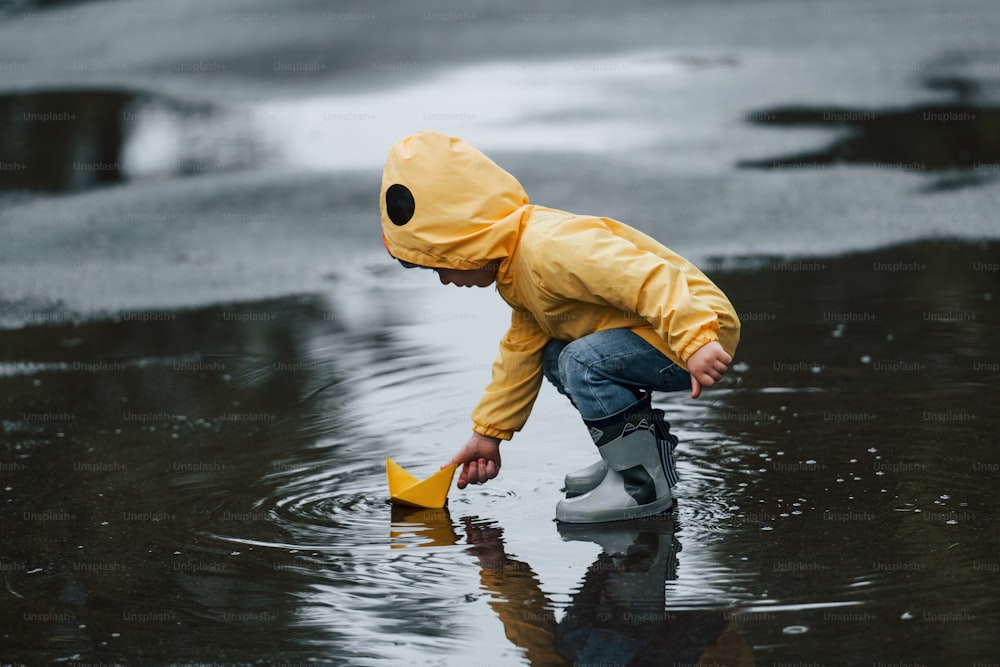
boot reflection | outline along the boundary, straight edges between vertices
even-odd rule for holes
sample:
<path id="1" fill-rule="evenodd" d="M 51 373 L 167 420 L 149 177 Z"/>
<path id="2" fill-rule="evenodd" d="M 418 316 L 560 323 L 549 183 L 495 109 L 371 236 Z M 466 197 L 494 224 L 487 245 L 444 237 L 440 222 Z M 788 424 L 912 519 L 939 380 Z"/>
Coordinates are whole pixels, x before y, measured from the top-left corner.
<path id="1" fill-rule="evenodd" d="M 577 664 L 682 665 L 753 666 L 754 660 L 751 647 L 735 632 L 726 613 L 721 610 L 666 610 L 666 582 L 677 578 L 677 554 L 682 548 L 675 536 L 675 524 L 672 516 L 660 516 L 639 520 L 600 524 L 557 524 L 563 540 L 595 542 L 603 551 L 590 567 L 558 627 L 556 639 L 560 652 Z"/>
<path id="2" fill-rule="evenodd" d="M 509 640 L 523 649 L 531 665 L 712 665 L 716 667 L 749 667 L 755 664 L 751 647 L 733 629 L 726 613 L 721 610 L 689 611 L 666 611 L 665 581 L 676 579 L 678 543 L 673 518 L 659 516 L 641 520 L 598 524 L 557 524 L 563 540 L 594 542 L 603 548 L 559 622 L 555 618 L 555 607 L 543 594 L 539 581 L 529 565 L 506 555 L 501 528 L 495 523 L 467 517 L 462 518 L 471 552 L 480 560 L 482 586 L 491 593 L 490 605 L 502 622 Z"/>
<path id="3" fill-rule="evenodd" d="M 675 525 L 672 515 L 600 524 L 556 524 L 565 541 L 586 541 L 598 544 L 603 549 L 587 572 L 561 620 L 556 622 L 556 606 L 546 596 L 531 566 L 506 554 L 502 527 L 494 521 L 467 516 L 460 518 L 469 552 L 478 559 L 482 589 L 490 593 L 489 605 L 502 622 L 507 639 L 523 650 L 530 666 L 605 665 L 655 666 L 670 665 L 710 665 L 714 667 L 751 667 L 755 664 L 751 647 L 734 629 L 725 610 L 666 610 L 666 582 L 677 577 L 677 555 L 682 548 L 675 536 Z M 390 548 L 442 546 L 457 545 L 460 539 L 447 509 L 419 509 L 393 506 L 390 533 Z"/>

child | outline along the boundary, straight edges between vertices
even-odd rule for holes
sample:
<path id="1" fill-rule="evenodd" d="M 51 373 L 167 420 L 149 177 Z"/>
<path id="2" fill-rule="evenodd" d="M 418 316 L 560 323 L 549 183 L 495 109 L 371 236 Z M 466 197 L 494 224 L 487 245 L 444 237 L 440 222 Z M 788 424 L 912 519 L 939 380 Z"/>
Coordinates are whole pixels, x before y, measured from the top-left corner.
<path id="1" fill-rule="evenodd" d="M 556 519 L 572 523 L 593 523 L 655 515 L 673 506 L 672 488 L 678 480 L 672 452 L 677 442 L 661 412 L 651 408 L 651 392 L 691 389 L 693 399 L 727 372 L 739 339 L 740 323 L 725 294 L 693 265 L 653 239 L 616 220 L 572 214 L 531 204 L 520 182 L 463 140 L 434 132 L 421 132 L 397 142 L 388 153 L 380 194 L 384 245 L 405 266 L 435 269 L 443 284 L 484 287 L 493 284 L 512 309 L 512 321 L 492 370 L 492 379 L 472 415 L 474 434 L 450 462 L 462 465 L 458 488 L 494 479 L 500 468 L 499 441 L 510 439 L 526 422 L 544 376 L 573 403 L 590 431 L 602 460 L 566 478 L 567 498 L 557 504 Z"/>

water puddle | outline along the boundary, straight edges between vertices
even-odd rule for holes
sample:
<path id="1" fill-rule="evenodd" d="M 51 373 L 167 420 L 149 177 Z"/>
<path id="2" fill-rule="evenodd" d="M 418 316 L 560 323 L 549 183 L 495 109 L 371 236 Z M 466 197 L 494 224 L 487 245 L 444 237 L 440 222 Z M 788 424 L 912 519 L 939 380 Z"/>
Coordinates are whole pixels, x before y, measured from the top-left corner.
<path id="1" fill-rule="evenodd" d="M 838 132 L 837 138 L 824 148 L 785 155 L 741 161 L 738 166 L 745 168 L 778 170 L 817 169 L 837 165 L 848 165 L 876 169 L 926 174 L 931 181 L 922 190 L 932 192 L 992 184 L 1000 177 L 1000 108 L 964 103 L 919 105 L 907 108 L 780 107 L 756 111 L 750 114 L 753 123 L 765 127 L 796 128 L 827 128 Z"/>
<path id="2" fill-rule="evenodd" d="M 232 115 L 206 103 L 181 102 L 153 94 L 121 90 L 61 90 L 0 95 L 0 115 L 3 130 L 0 134 L 0 153 L 3 157 L 3 177 L 0 181 L 0 189 L 51 192 L 74 192 L 123 182 L 140 177 L 188 176 L 250 168 L 263 162 L 262 148 L 245 123 L 234 122 Z M 150 134 L 160 138 L 141 142 L 139 151 L 156 150 L 169 156 L 169 165 L 154 171 L 135 167 L 143 158 L 135 153 L 135 138 Z M 167 119 L 178 130 L 166 136 L 157 131 Z"/>
<path id="3" fill-rule="evenodd" d="M 619 55 L 536 62 L 500 61 L 456 66 L 424 73 L 410 84 L 369 91 L 220 104 L 185 102 L 139 91 L 98 90 L 38 92 L 0 96 L 0 117 L 5 121 L 0 147 L 5 163 L 0 189 L 70 192 L 121 182 L 269 168 L 280 170 L 380 170 L 385 149 L 395 140 L 425 126 L 463 136 L 474 129 L 476 143 L 482 150 L 582 151 L 595 156 L 626 147 L 641 148 L 649 143 L 650 133 L 662 123 L 630 98 L 637 95 L 648 97 L 650 80 L 666 90 L 707 70 L 730 70 L 737 64 L 730 55 L 690 55 L 651 51 Z M 407 63 L 376 63 L 376 74 L 390 75 Z"/>
<path id="4" fill-rule="evenodd" d="M 470 638 L 498 664 L 643 664 L 647 661 L 739 665 L 835 660 L 837 664 L 972 662 L 994 656 L 997 500 L 988 490 L 1000 470 L 995 409 L 1000 367 L 990 334 L 997 327 L 998 245 L 925 242 L 839 258 L 761 260 L 715 276 L 742 312 L 744 339 L 731 381 L 700 399 L 657 397 L 681 438 L 679 504 L 674 516 L 607 526 L 561 526 L 552 521 L 563 474 L 595 457 L 584 429 L 565 400 L 545 387 L 529 425 L 505 450 L 504 471 L 493 484 L 452 494 L 446 510 L 406 510 L 387 503 L 384 456 L 424 474 L 444 462 L 467 436 L 467 412 L 485 379 L 504 320 L 502 304 L 489 292 L 448 292 L 436 284 L 380 285 L 380 299 L 406 299 L 408 312 L 369 306 L 347 324 L 334 294 L 225 305 L 116 321 L 60 322 L 0 332 L 0 384 L 7 399 L 0 457 L 0 574 L 6 603 L 0 612 L 5 662 L 246 663 L 264 660 L 306 664 L 467 664 Z"/>
<path id="5" fill-rule="evenodd" d="M 373 90 L 227 103 L 183 101 L 140 90 L 116 89 L 41 91 L 0 96 L 0 116 L 4 121 L 0 142 L 4 163 L 0 189 L 70 192 L 127 181 L 255 170 L 380 170 L 384 148 L 419 125 L 467 137 L 486 152 L 581 153 L 587 156 L 616 155 L 628 161 L 664 163 L 666 147 L 702 164 L 732 165 L 733 151 L 758 150 L 758 140 L 731 125 L 746 99 L 729 96 L 731 87 L 763 65 L 726 53 L 649 51 L 537 62 L 493 61 L 425 71 L 414 83 Z M 978 69 L 951 64 L 924 67 L 928 73 L 920 86 L 948 96 L 940 102 L 904 103 L 882 107 L 797 105 L 761 106 L 740 115 L 754 126 L 785 130 L 823 128 L 838 134 L 826 147 L 780 155 L 735 159 L 739 168 L 775 170 L 813 169 L 843 164 L 929 175 L 928 193 L 994 183 L 1000 168 L 1000 109 L 990 100 L 995 87 L 989 62 L 976 62 Z M 406 63 L 382 63 L 388 75 Z M 721 96 L 709 106 L 698 96 Z"/>

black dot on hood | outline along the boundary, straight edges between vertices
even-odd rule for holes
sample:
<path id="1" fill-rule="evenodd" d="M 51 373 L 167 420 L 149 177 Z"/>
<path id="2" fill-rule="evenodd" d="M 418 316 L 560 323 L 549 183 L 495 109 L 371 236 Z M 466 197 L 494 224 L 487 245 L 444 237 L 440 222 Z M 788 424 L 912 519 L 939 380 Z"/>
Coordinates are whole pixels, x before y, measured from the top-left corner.
<path id="1" fill-rule="evenodd" d="M 413 217 L 415 210 L 415 202 L 411 191 L 405 186 L 401 184 L 394 184 L 387 189 L 385 197 L 387 214 L 389 218 L 395 225 L 400 226 L 405 225 Z"/>

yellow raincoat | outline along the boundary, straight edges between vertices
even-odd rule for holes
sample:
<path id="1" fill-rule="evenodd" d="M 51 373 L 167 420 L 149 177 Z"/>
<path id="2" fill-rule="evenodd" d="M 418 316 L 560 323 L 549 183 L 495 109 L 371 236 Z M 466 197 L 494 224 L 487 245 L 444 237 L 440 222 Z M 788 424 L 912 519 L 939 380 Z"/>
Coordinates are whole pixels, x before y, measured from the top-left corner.
<path id="1" fill-rule="evenodd" d="M 613 219 L 578 215 L 530 204 L 527 194 L 516 179 L 463 140 L 434 132 L 421 132 L 397 142 L 390 151 L 384 168 L 380 197 L 384 243 L 393 257 L 419 266 L 467 270 L 497 263 L 497 291 L 513 309 L 511 326 L 500 343 L 500 353 L 493 366 L 492 379 L 472 414 L 475 432 L 507 440 L 525 424 L 542 382 L 541 350 L 552 339 L 570 341 L 604 329 L 629 328 L 685 369 L 687 359 L 704 344 L 718 340 L 729 354 L 735 354 L 741 323 L 725 294 L 689 262 L 645 234 Z"/>

